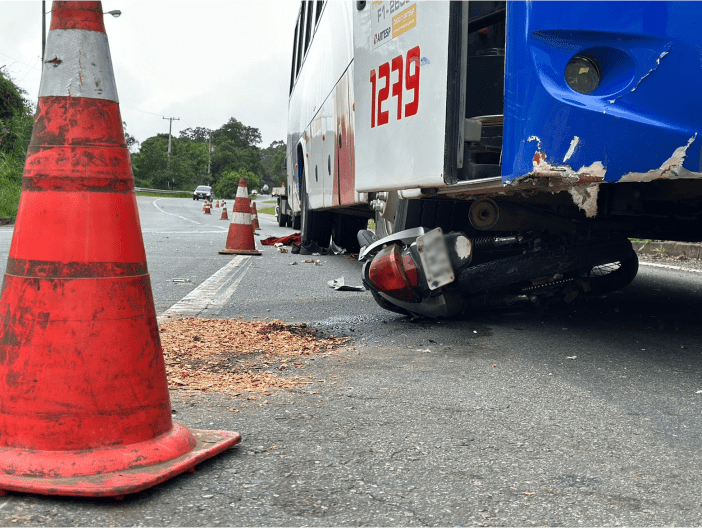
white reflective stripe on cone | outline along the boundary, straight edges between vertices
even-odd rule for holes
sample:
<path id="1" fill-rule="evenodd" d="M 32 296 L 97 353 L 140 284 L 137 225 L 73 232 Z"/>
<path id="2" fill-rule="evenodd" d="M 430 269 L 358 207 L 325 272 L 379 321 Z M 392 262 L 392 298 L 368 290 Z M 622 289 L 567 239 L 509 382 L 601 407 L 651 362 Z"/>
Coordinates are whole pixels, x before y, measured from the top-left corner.
<path id="1" fill-rule="evenodd" d="M 247 189 L 246 187 L 239 186 L 237 190 L 236 198 L 248 198 L 248 194 Z"/>
<path id="2" fill-rule="evenodd" d="M 76 29 L 66 30 L 58 29 L 50 31 L 47 38 L 45 59 L 39 93 L 39 97 L 62 96 L 91 98 L 108 100 L 119 103 L 106 33 Z"/>
<path id="3" fill-rule="evenodd" d="M 251 214 L 249 213 L 233 212 L 231 223 L 236 224 L 252 224 Z"/>

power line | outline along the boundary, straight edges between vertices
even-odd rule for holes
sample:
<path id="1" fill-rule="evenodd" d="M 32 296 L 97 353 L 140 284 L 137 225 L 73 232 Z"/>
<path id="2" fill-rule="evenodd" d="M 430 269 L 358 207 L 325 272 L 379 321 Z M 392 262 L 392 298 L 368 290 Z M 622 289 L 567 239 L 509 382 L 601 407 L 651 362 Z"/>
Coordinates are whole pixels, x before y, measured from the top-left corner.
<path id="1" fill-rule="evenodd" d="M 161 117 L 164 115 L 162 114 L 157 114 L 152 112 L 146 111 L 143 110 L 127 103 L 122 101 L 120 104 L 125 106 L 133 110 L 146 114 L 152 115 L 157 117 Z"/>

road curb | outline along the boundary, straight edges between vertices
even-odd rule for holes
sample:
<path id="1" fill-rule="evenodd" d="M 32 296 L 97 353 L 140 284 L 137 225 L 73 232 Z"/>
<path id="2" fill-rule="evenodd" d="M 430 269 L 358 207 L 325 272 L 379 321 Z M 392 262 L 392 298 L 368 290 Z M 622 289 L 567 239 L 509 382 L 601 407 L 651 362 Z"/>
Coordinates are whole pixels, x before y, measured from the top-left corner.
<path id="1" fill-rule="evenodd" d="M 669 241 L 632 241 L 632 246 L 637 253 L 643 255 L 654 255 L 673 257 L 683 257 L 687 259 L 691 259 L 702 260 L 702 244 L 698 243 L 677 242 Z"/>

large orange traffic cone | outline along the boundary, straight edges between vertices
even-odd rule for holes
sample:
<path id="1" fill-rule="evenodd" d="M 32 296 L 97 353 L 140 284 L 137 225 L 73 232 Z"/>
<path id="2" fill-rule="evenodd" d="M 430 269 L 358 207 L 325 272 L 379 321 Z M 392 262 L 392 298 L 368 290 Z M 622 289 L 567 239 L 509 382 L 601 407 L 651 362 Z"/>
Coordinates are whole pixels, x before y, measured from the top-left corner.
<path id="1" fill-rule="evenodd" d="M 262 255 L 260 251 L 256 250 L 255 246 L 251 210 L 250 200 L 248 196 L 247 181 L 245 178 L 240 178 L 233 210 L 232 218 L 230 224 L 225 248 L 219 251 L 220 254 Z"/>
<path id="2" fill-rule="evenodd" d="M 251 203 L 252 224 L 254 231 L 256 230 L 260 230 L 260 226 L 258 220 L 257 210 L 255 201 Z"/>
<path id="3" fill-rule="evenodd" d="M 128 150 L 126 146 L 100 2 L 54 2 L 34 127 L 25 168 L 21 198 L 0 297 L 0 489 L 45 494 L 87 496 L 118 496 L 142 490 L 190 469 L 240 441 L 238 432 L 192 430 L 172 421 L 167 381 L 138 212 Z"/>

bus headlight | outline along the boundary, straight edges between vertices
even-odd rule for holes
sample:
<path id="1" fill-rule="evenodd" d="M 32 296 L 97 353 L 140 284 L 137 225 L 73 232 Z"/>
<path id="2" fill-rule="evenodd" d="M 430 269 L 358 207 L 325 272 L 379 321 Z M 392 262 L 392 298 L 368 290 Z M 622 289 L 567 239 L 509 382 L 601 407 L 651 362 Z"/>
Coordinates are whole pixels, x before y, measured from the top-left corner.
<path id="1" fill-rule="evenodd" d="M 568 63 L 565 69 L 565 76 L 566 82 L 570 88 L 576 92 L 583 94 L 588 94 L 597 88 L 600 83 L 601 77 L 601 71 L 598 63 L 593 59 L 584 55 L 575 55 Z"/>

